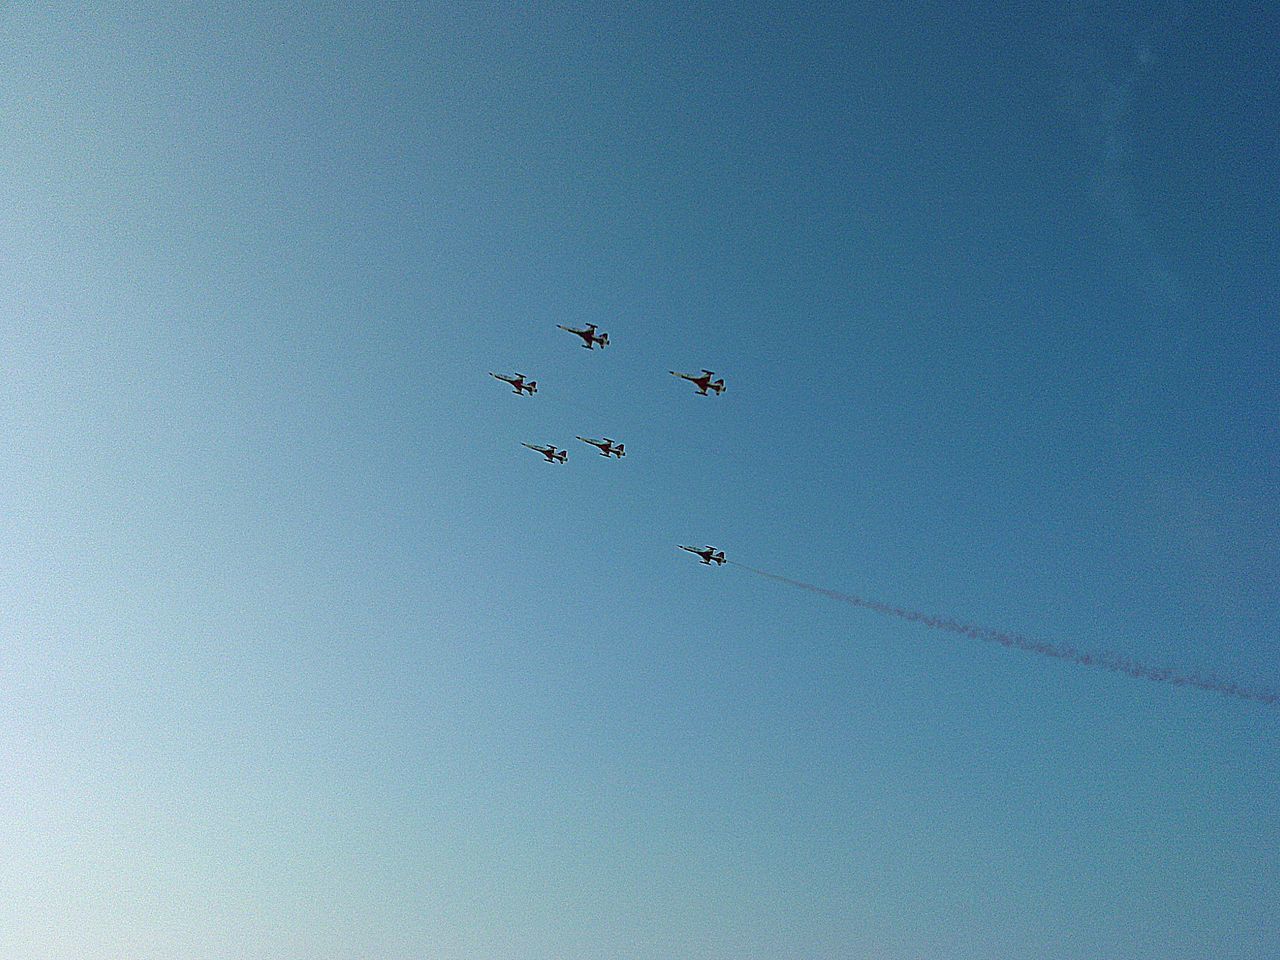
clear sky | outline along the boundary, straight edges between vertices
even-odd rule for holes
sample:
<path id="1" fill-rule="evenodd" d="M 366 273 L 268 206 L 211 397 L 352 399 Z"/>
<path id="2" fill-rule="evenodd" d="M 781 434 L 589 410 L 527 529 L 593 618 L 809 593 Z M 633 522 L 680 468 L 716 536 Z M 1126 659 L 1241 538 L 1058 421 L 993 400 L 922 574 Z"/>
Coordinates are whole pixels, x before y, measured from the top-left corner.
<path id="1" fill-rule="evenodd" d="M 17 3 L 0 6 L 0 697 L 0 954 L 8 960 L 417 960 L 736 960 L 740 958 L 1260 960 L 1280 955 L 1280 709 L 1118 676 L 938 633 L 676 552 L 675 543 L 714 543 L 750 566 L 881 601 L 1274 688 L 1280 685 L 1280 509 L 1278 17 L 1259 4 L 307 4 Z M 724 397 L 700 398 L 666 371 L 707 367 L 729 379 Z M 607 351 L 584 351 L 554 324 L 592 322 L 611 333 Z M 539 380 L 537 398 L 517 398 L 485 373 L 516 369 Z M 625 441 L 626 460 L 603 461 L 574 434 Z M 551 466 L 518 443 L 567 444 L 569 463 Z"/>

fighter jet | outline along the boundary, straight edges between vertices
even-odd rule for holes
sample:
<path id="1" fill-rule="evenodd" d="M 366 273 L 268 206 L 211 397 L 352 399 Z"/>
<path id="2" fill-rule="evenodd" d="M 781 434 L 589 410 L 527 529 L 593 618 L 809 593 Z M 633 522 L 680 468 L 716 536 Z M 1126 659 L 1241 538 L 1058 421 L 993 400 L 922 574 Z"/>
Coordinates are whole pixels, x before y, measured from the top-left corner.
<path id="1" fill-rule="evenodd" d="M 714 562 L 719 565 L 723 565 L 726 561 L 724 552 L 711 546 L 707 546 L 701 549 L 689 546 L 682 545 L 678 545 L 679 549 L 693 553 L 701 557 L 701 563 L 709 565 Z"/>
<path id="2" fill-rule="evenodd" d="M 603 350 L 609 343 L 608 333 L 596 334 L 597 324 L 588 324 L 585 329 L 581 330 L 566 326 L 557 324 L 558 328 L 574 334 L 583 339 L 583 347 L 592 350 L 597 343 Z"/>
<path id="3" fill-rule="evenodd" d="M 567 451 L 562 450 L 558 451 L 554 445 L 546 446 L 524 443 L 522 445 L 543 455 L 547 463 L 554 462 L 565 463 L 567 459 Z"/>
<path id="4" fill-rule="evenodd" d="M 602 456 L 607 458 L 611 455 L 615 456 L 620 459 L 625 455 L 624 444 L 616 444 L 608 438 L 597 440 L 579 436 L 576 438 L 598 448 Z"/>
<path id="5" fill-rule="evenodd" d="M 512 377 L 510 377 L 490 372 L 489 375 L 494 378 L 509 384 L 513 387 L 513 392 L 518 395 L 527 394 L 531 396 L 537 392 L 537 382 L 526 379 L 525 375 L 521 374 L 516 374 Z"/>
<path id="6" fill-rule="evenodd" d="M 700 377 L 674 371 L 669 371 L 672 375 L 691 382 L 697 387 L 698 393 L 704 396 L 708 395 L 708 389 L 713 390 L 719 396 L 725 389 L 725 383 L 723 378 L 716 381 L 714 372 L 703 369 Z"/>

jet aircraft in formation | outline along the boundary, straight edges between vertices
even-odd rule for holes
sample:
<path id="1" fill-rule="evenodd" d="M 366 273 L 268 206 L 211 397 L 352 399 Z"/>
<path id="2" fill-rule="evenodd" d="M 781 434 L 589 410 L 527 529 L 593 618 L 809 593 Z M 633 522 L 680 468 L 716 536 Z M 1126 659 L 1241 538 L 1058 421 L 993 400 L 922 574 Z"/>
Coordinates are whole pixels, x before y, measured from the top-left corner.
<path id="1" fill-rule="evenodd" d="M 519 395 L 526 394 L 531 396 L 537 392 L 537 382 L 526 379 L 525 375 L 521 374 L 516 374 L 510 377 L 490 372 L 489 375 L 498 380 L 505 382 L 513 387 L 513 392 Z"/>
<path id="2" fill-rule="evenodd" d="M 701 563 L 709 565 L 714 562 L 719 565 L 723 565 L 726 561 L 724 552 L 711 546 L 707 546 L 701 549 L 689 546 L 682 545 L 678 545 L 678 548 L 692 553 L 701 557 Z"/>
<path id="3" fill-rule="evenodd" d="M 580 330 L 566 326 L 557 324 L 558 328 L 574 334 L 583 339 L 583 348 L 592 349 L 598 344 L 603 349 L 609 345 L 609 337 L 607 333 L 597 334 L 597 324 L 587 324 L 586 329 Z"/>
<path id="4" fill-rule="evenodd" d="M 672 375 L 693 383 L 697 388 L 697 392 L 701 395 L 708 396 L 708 389 L 712 390 L 718 395 L 725 391 L 725 382 L 723 378 L 716 380 L 714 372 L 703 369 L 700 376 L 695 376 L 675 371 L 669 371 Z"/>
<path id="5" fill-rule="evenodd" d="M 616 456 L 619 460 L 625 455 L 624 444 L 616 444 L 608 438 L 597 440 L 579 436 L 576 438 L 599 449 L 601 455 L 607 458 L 611 455 Z"/>
<path id="6" fill-rule="evenodd" d="M 541 454 L 545 458 L 546 462 L 554 462 L 565 463 L 567 459 L 567 450 L 557 450 L 554 445 L 546 446 L 526 443 L 522 443 L 522 445 Z"/>
<path id="7" fill-rule="evenodd" d="M 693 384 L 700 395 L 707 396 L 711 390 L 718 395 L 725 391 L 725 380 L 717 377 L 714 372 L 704 369 L 699 376 L 673 371 L 669 373 Z M 584 349 L 605 348 L 609 343 L 608 333 L 599 333 L 597 325 L 588 323 L 583 330 L 558 324 L 558 328 L 582 338 Z M 537 393 L 537 382 L 529 379 L 523 374 L 517 373 L 510 376 L 490 372 L 490 376 L 511 386 L 515 394 L 532 396 Z M 678 548 L 698 556 L 704 565 L 722 565 L 727 562 L 724 551 L 708 545 L 701 548 L 678 544 Z M 596 439 L 578 436 L 579 440 L 595 447 L 602 456 L 620 459 L 625 456 L 625 446 L 608 438 Z M 552 445 L 522 443 L 523 446 L 538 453 L 549 463 L 566 463 L 568 450 L 561 450 Z"/>

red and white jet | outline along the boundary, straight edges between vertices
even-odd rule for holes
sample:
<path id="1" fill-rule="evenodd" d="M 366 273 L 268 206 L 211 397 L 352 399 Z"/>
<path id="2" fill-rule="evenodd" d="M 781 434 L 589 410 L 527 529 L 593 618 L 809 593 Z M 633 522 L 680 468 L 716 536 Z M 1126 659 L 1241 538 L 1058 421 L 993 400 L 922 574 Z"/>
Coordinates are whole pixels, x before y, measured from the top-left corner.
<path id="1" fill-rule="evenodd" d="M 701 557 L 701 563 L 709 565 L 715 563 L 722 566 L 726 561 L 724 552 L 711 546 L 707 546 L 701 549 L 683 545 L 678 545 L 678 548 L 695 554 Z"/>
<path id="2" fill-rule="evenodd" d="M 607 458 L 612 455 L 620 459 L 625 455 L 624 444 L 616 444 L 611 440 L 607 438 L 600 440 L 596 440 L 579 436 L 576 438 L 593 446 L 599 449 L 601 455 Z"/>
<path id="3" fill-rule="evenodd" d="M 558 451 L 554 445 L 546 446 L 524 443 L 522 445 L 541 454 L 545 458 L 546 462 L 554 462 L 565 463 L 567 459 L 567 451 Z"/>
<path id="4" fill-rule="evenodd" d="M 602 349 L 609 345 L 609 337 L 607 333 L 597 334 L 597 324 L 588 324 L 585 329 L 581 330 L 566 326 L 557 324 L 558 328 L 574 334 L 583 339 L 583 348 L 592 349 L 598 344 Z"/>
<path id="5" fill-rule="evenodd" d="M 693 383 L 697 388 L 698 394 L 708 396 L 708 390 L 712 390 L 718 395 L 725 391 L 725 379 L 714 379 L 715 375 L 712 371 L 703 369 L 700 376 L 695 376 L 675 371 L 669 371 L 672 375 Z"/>
<path id="6" fill-rule="evenodd" d="M 526 379 L 525 375 L 521 374 L 516 374 L 510 377 L 490 372 L 489 376 L 513 386 L 513 392 L 518 395 L 527 394 L 531 396 L 537 392 L 537 382 Z"/>

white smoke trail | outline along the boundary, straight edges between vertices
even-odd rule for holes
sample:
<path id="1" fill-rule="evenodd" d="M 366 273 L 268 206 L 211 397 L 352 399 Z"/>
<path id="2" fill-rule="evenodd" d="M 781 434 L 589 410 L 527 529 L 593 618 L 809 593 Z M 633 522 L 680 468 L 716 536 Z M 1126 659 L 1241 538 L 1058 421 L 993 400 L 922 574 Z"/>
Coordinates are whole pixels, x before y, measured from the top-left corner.
<path id="1" fill-rule="evenodd" d="M 1047 642 L 1012 633 L 966 623 L 947 617 L 935 616 L 832 590 L 751 567 L 730 559 L 728 563 L 770 580 L 821 595 L 834 600 L 943 631 L 1084 666 L 1099 668 L 1141 679 L 1177 686 L 1185 686 L 1270 705 L 1280 704 L 1280 694 L 1263 689 L 1246 687 L 1233 681 L 1170 668 L 1150 666 L 1110 652 L 1085 652 L 1069 645 Z"/>

